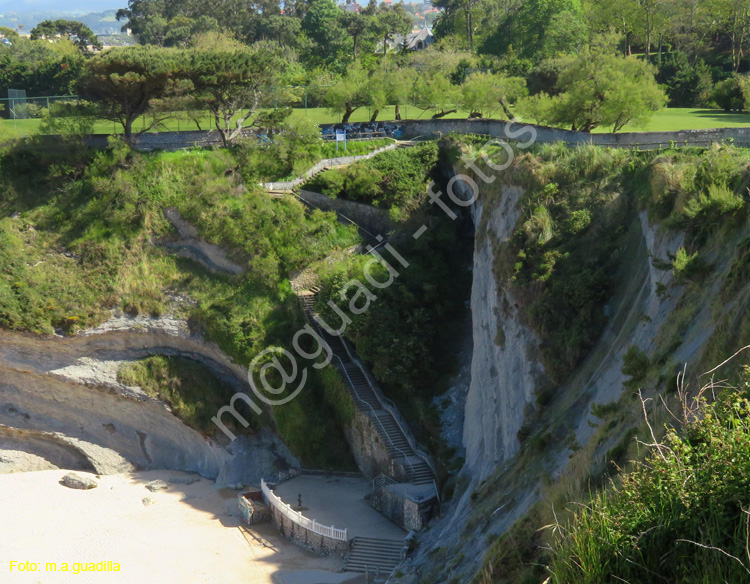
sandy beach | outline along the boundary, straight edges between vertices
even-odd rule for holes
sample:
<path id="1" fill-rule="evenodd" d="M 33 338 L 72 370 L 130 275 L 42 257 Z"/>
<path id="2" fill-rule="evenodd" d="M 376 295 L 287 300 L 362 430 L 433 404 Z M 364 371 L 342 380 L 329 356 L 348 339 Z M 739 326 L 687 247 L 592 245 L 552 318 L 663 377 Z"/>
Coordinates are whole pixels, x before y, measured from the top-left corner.
<path id="1" fill-rule="evenodd" d="M 336 571 L 340 565 L 339 559 L 320 557 L 285 541 L 270 523 L 251 529 L 240 524 L 236 508 L 236 491 L 214 489 L 212 481 L 203 479 L 191 485 L 171 484 L 166 491 L 152 493 L 144 487 L 149 481 L 189 475 L 170 471 L 154 471 L 96 477 L 87 473 L 77 474 L 94 478 L 100 486 L 86 491 L 69 489 L 58 482 L 67 471 L 47 470 L 43 471 L 0 475 L 0 582 L 12 584 L 115 583 L 161 583 L 270 584 L 284 581 L 289 570 L 311 569 Z M 74 573 L 75 564 L 97 563 L 108 571 Z M 19 571 L 18 565 L 26 562 L 36 564 L 36 571 Z M 56 564 L 57 571 L 47 570 L 47 563 Z M 155 502 L 147 506 L 142 502 L 147 496 Z M 62 572 L 63 564 L 67 564 L 68 572 Z M 119 571 L 113 571 L 115 563 L 119 564 Z"/>

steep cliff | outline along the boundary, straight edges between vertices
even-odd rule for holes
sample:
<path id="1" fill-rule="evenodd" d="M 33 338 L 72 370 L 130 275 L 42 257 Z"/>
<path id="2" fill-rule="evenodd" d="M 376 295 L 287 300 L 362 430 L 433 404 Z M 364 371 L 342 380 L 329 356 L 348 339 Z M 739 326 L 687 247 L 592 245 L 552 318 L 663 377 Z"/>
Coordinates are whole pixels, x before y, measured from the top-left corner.
<path id="1" fill-rule="evenodd" d="M 534 156 L 523 156 L 497 184 L 485 185 L 475 175 L 481 191 L 471 210 L 476 228 L 471 304 L 473 333 L 471 381 L 466 403 L 463 440 L 466 447 L 466 462 L 458 477 L 455 496 L 442 517 L 420 536 L 420 548 L 404 570 L 404 582 L 516 582 L 528 573 L 534 580 L 544 573 L 534 559 L 545 544 L 538 532 L 553 505 L 560 510 L 602 483 L 602 478 L 635 453 L 633 435 L 642 427 L 642 406 L 635 389 L 642 387 L 645 397 L 663 396 L 667 404 L 674 404 L 675 376 L 687 364 L 689 382 L 696 384 L 698 373 L 726 358 L 750 338 L 745 305 L 750 294 L 745 246 L 748 229 L 744 215 L 727 215 L 714 231 L 697 238 L 694 224 L 679 219 L 690 191 L 685 188 L 669 217 L 653 208 L 666 191 L 656 178 L 665 158 L 587 148 L 566 155 L 549 148 Z M 693 165 L 711 164 L 718 151 L 692 154 Z M 582 229 L 570 227 L 582 215 L 588 220 Z M 744 162 L 735 159 L 738 176 L 744 176 Z M 694 269 L 684 269 L 684 256 L 695 262 Z M 634 371 L 633 354 L 640 358 L 640 371 Z M 574 168 L 583 160 L 593 168 Z M 513 525 L 516 536 L 503 537 Z M 661 410 L 652 414 L 665 419 Z"/>
<path id="2" fill-rule="evenodd" d="M 487 234 L 477 238 L 474 256 L 471 302 L 473 334 L 473 348 L 470 385 L 465 409 L 464 442 L 466 449 L 466 469 L 475 483 L 482 481 L 499 465 L 518 452 L 519 446 L 517 434 L 523 422 L 526 405 L 534 400 L 534 393 L 540 372 L 540 366 L 533 354 L 538 341 L 536 334 L 521 322 L 513 291 L 498 289 L 493 270 L 493 241 L 505 242 L 510 238 L 520 215 L 519 201 L 524 190 L 514 187 L 503 188 L 500 206 L 485 209 L 480 201 L 476 203 L 473 214 L 476 225 L 486 225 Z M 484 213 L 489 214 L 485 222 L 481 221 Z"/>

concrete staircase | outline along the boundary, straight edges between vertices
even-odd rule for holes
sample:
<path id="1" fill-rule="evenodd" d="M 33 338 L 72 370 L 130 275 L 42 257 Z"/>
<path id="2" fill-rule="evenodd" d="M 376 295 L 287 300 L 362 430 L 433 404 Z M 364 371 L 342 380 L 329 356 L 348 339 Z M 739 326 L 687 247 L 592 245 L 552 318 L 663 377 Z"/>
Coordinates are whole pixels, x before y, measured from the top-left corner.
<path id="1" fill-rule="evenodd" d="M 390 411 L 386 409 L 368 381 L 364 372 L 357 363 L 353 362 L 343 343 L 345 342 L 342 338 L 329 334 L 320 327 L 320 334 L 329 345 L 334 356 L 333 364 L 337 366 L 349 388 L 358 408 L 372 419 L 377 430 L 392 457 L 404 465 L 410 483 L 417 485 L 432 483 L 435 477 L 430 467 L 423 458 L 416 454 L 409 439 Z M 319 288 L 314 288 L 310 291 L 300 293 L 300 299 L 307 318 L 312 320 L 315 314 L 314 308 Z"/>
<path id="2" fill-rule="evenodd" d="M 352 546 L 345 563 L 345 572 L 368 573 L 371 578 L 379 576 L 384 579 L 388 577 L 393 570 L 402 560 L 402 555 L 404 544 L 403 540 L 392 540 L 358 537 L 352 539 Z"/>

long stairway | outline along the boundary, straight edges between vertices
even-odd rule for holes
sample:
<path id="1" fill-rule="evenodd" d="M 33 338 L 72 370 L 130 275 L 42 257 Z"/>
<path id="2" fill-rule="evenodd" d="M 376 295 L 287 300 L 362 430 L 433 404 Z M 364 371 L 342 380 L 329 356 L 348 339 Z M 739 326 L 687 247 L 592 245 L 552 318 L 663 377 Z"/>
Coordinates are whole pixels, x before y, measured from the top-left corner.
<path id="1" fill-rule="evenodd" d="M 345 563 L 345 572 L 367 573 L 372 577 L 381 576 L 384 580 L 402 560 L 404 541 L 357 537 L 352 540 L 352 546 Z"/>
<path id="2" fill-rule="evenodd" d="M 320 334 L 330 347 L 333 354 L 333 363 L 338 367 L 348 386 L 358 408 L 373 420 L 374 425 L 392 457 L 402 463 L 406 470 L 410 483 L 417 485 L 432 483 L 435 477 L 431 468 L 423 458 L 415 453 L 410 441 L 390 411 L 386 409 L 368 381 L 364 372 L 358 364 L 353 362 L 343 344 L 345 341 L 340 337 L 329 334 L 322 327 L 318 327 Z M 315 318 L 314 308 L 319 288 L 314 288 L 309 291 L 300 293 L 300 298 L 307 317 L 312 322 Z"/>

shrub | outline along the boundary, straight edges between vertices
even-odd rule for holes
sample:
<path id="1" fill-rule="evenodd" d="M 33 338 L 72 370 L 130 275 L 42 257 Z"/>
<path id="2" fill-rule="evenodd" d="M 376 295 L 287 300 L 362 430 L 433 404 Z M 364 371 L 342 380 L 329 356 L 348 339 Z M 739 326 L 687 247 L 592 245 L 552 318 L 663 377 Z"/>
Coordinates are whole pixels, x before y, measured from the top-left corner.
<path id="1" fill-rule="evenodd" d="M 630 387 L 644 380 L 648 373 L 650 366 L 650 361 L 647 355 L 640 350 L 637 346 L 631 345 L 627 350 L 623 357 L 623 366 L 621 370 L 624 375 L 630 376 L 630 380 L 627 383 Z"/>
<path id="2" fill-rule="evenodd" d="M 419 207 L 425 199 L 425 186 L 437 162 L 438 148 L 436 142 L 428 142 L 411 148 L 394 150 L 384 152 L 369 160 L 355 163 L 341 170 L 332 170 L 322 173 L 309 181 L 304 187 L 332 197 L 341 197 L 369 204 L 386 209 L 397 207 L 407 214 Z"/>
<path id="3" fill-rule="evenodd" d="M 556 542 L 550 568 L 551 582 L 564 584 L 626 582 L 633 584 L 651 584 L 658 581 L 692 584 L 711 582 L 746 582 L 748 577 L 746 545 L 748 533 L 748 507 L 750 500 L 750 401 L 734 391 L 723 394 L 714 405 L 698 402 L 699 410 L 690 409 L 686 426 L 669 431 L 663 443 L 652 450 L 644 463 L 622 476 L 620 484 L 594 497 L 590 504 L 578 507 L 569 525 L 555 531 Z"/>
<path id="4" fill-rule="evenodd" d="M 665 55 L 658 64 L 658 71 L 656 77 L 657 82 L 664 85 L 669 99 L 668 106 L 673 107 L 703 107 L 709 104 L 713 87 L 713 82 L 710 69 L 706 63 L 700 57 L 696 57 L 694 66 L 691 64 L 687 55 L 679 50 Z"/>
<path id="5" fill-rule="evenodd" d="M 712 97 L 718 106 L 720 108 L 727 112 L 735 110 L 742 110 L 744 106 L 744 98 L 741 85 L 736 77 L 731 77 L 720 82 L 715 85 Z"/>
<path id="6" fill-rule="evenodd" d="M 693 280 L 703 277 L 706 274 L 708 267 L 704 260 L 700 257 L 698 251 L 692 254 L 688 254 L 684 247 L 680 247 L 676 252 L 675 257 L 672 263 L 672 270 L 677 282 L 681 282 Z"/>
<path id="7" fill-rule="evenodd" d="M 211 420 L 218 410 L 225 405 L 236 391 L 230 386 L 220 381 L 208 370 L 196 361 L 179 357 L 152 356 L 144 360 L 123 365 L 117 373 L 118 382 L 128 385 L 141 387 L 147 394 L 167 402 L 177 417 L 190 427 L 206 435 L 213 435 L 219 429 Z M 258 428 L 257 417 L 248 410 L 243 417 L 250 422 L 249 432 Z M 247 431 L 231 419 L 229 428 L 237 435 Z"/>

